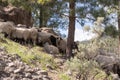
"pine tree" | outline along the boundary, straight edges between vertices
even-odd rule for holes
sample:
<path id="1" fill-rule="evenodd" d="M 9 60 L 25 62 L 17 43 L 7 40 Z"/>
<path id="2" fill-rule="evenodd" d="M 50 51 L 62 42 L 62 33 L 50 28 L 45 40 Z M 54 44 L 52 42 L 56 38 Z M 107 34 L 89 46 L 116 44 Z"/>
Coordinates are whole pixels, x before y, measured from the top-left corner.
<path id="1" fill-rule="evenodd" d="M 69 26 L 68 33 L 67 44 L 66 53 L 68 58 L 70 58 L 72 55 L 72 46 L 74 41 L 75 27 L 75 0 L 70 0 L 69 3 L 69 10 L 70 8 L 69 15 Z"/>

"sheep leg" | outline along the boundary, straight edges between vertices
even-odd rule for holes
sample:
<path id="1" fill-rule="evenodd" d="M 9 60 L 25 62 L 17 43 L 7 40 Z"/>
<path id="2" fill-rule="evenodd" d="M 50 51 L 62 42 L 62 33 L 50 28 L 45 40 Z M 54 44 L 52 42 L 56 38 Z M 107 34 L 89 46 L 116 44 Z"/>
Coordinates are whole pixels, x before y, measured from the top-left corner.
<path id="1" fill-rule="evenodd" d="M 33 42 L 33 46 L 35 46 L 36 45 L 36 41 L 34 40 Z"/>
<path id="2" fill-rule="evenodd" d="M 8 36 L 8 34 L 7 33 L 3 33 L 5 38 L 9 37 Z"/>

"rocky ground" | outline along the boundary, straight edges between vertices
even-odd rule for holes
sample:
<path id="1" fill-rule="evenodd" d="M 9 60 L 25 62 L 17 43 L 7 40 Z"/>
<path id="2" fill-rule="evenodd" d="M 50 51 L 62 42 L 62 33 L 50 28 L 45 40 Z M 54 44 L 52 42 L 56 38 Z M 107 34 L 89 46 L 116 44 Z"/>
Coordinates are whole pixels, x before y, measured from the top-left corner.
<path id="1" fill-rule="evenodd" d="M 21 61 L 21 58 L 17 55 L 16 54 L 12 55 L 8 54 L 5 50 L 4 48 L 0 48 L 0 80 L 53 80 L 49 77 L 48 72 L 44 71 L 46 70 L 41 70 L 40 68 L 34 67 L 36 68 L 31 67 L 25 63 Z"/>

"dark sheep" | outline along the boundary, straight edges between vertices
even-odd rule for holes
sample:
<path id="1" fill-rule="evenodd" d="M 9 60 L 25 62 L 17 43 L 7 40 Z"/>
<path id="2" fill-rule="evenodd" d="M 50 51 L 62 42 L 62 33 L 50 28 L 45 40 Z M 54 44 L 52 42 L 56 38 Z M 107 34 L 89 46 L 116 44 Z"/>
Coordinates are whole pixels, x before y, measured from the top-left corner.
<path id="1" fill-rule="evenodd" d="M 38 44 L 42 44 L 42 45 L 46 43 L 47 42 L 50 44 L 52 44 L 50 38 L 52 39 L 52 35 L 54 34 L 43 32 L 38 32 Z"/>
<path id="2" fill-rule="evenodd" d="M 75 50 L 75 49 L 79 52 L 80 52 L 78 46 L 79 44 L 77 42 L 73 42 L 72 49 Z"/>

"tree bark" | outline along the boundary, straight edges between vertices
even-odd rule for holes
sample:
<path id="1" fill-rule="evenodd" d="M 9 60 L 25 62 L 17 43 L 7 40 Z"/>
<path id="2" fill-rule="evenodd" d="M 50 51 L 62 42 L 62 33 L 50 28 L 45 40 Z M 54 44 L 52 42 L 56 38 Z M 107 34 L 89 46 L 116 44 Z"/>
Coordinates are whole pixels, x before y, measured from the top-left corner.
<path id="1" fill-rule="evenodd" d="M 118 4 L 118 25 L 119 37 L 119 54 L 120 52 L 120 0 L 117 1 L 119 1 Z"/>
<path id="2" fill-rule="evenodd" d="M 40 5 L 40 10 L 39 23 L 39 27 L 43 27 L 43 7 L 44 6 Z"/>
<path id="3" fill-rule="evenodd" d="M 69 3 L 69 10 L 70 8 L 69 15 L 69 27 L 68 32 L 67 45 L 66 50 L 67 58 L 69 58 L 70 59 L 72 55 L 72 46 L 74 41 L 75 27 L 75 0 L 70 0 Z"/>

